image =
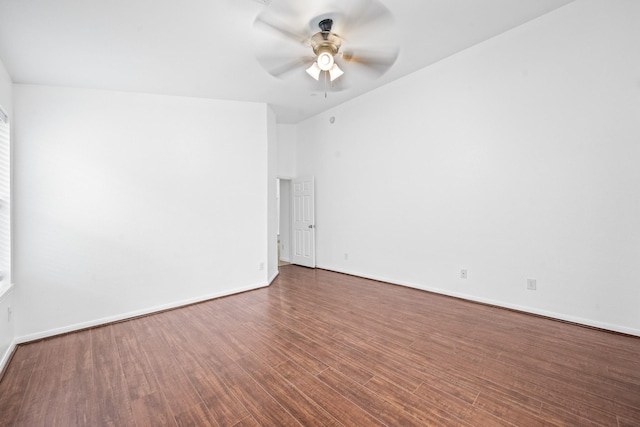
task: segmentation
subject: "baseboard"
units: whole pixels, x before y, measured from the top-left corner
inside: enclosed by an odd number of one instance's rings
[[[1,380],[7,366],[17,346],[14,336],[13,331],[14,328],[12,316],[7,314],[7,308],[11,307],[11,302],[6,301],[11,295],[16,287],[11,283],[5,283],[1,280],[0,285],[0,305],[3,311],[2,314],[3,318],[0,322],[2,322],[3,330],[5,330],[7,335],[2,339],[11,340],[9,344],[2,354],[0,354],[0,380]],[[2,347],[7,343],[5,342]]]
[[[274,274],[270,277],[268,281],[268,285],[271,285],[274,280],[278,277],[279,273],[279,272],[277,269]]]
[[[0,381],[1,381],[3,377],[5,372],[5,368],[7,367],[15,352],[17,348],[17,342],[14,340],[0,359]]]
[[[340,273],[364,278],[381,282],[422,290],[465,300],[498,307],[553,319],[588,327],[600,329],[622,334],[640,337],[640,330],[619,325],[612,324],[554,312],[513,304],[507,302],[478,297],[473,295],[448,291],[443,289],[406,282],[400,282],[391,278],[341,270],[330,267],[316,266],[319,268]]]
[[[210,300],[266,287],[271,283],[264,283],[211,294],[197,297],[139,310],[80,323],[70,325],[32,334],[15,337],[14,344],[22,344],[72,332],[93,328],[108,324],[122,321],[177,308]]]

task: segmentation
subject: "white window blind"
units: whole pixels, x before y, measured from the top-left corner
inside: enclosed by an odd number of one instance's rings
[[[10,144],[10,132],[8,116],[0,106],[0,285],[5,285],[11,283],[10,269],[11,265],[11,225],[10,221],[11,211],[10,201],[11,189],[10,181],[11,181],[10,165],[11,161]]]

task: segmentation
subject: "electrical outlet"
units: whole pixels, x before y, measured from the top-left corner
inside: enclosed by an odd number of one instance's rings
[[[465,279],[467,278],[467,269],[461,269],[460,272],[460,278]]]
[[[12,319],[12,315],[13,313],[12,308],[13,307],[9,306],[7,308],[7,318],[9,323],[11,323]]]
[[[348,253],[345,253],[344,256],[344,260],[347,261],[348,261]]]
[[[527,279],[527,289],[530,290],[536,290],[537,288],[537,284],[535,279]]]
[[[265,269],[265,265],[264,262],[261,262],[259,265],[259,270],[263,270]]]

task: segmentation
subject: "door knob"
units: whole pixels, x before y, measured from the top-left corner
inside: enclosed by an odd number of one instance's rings
[[[308,225],[308,228],[312,229],[313,227],[314,229],[314,225]]]

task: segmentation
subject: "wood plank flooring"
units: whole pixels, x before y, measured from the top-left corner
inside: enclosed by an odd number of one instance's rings
[[[419,291],[321,270],[290,266],[281,267],[281,274],[270,287],[115,324],[19,346],[0,383],[0,426],[317,426],[640,426],[640,339],[587,328]]]

